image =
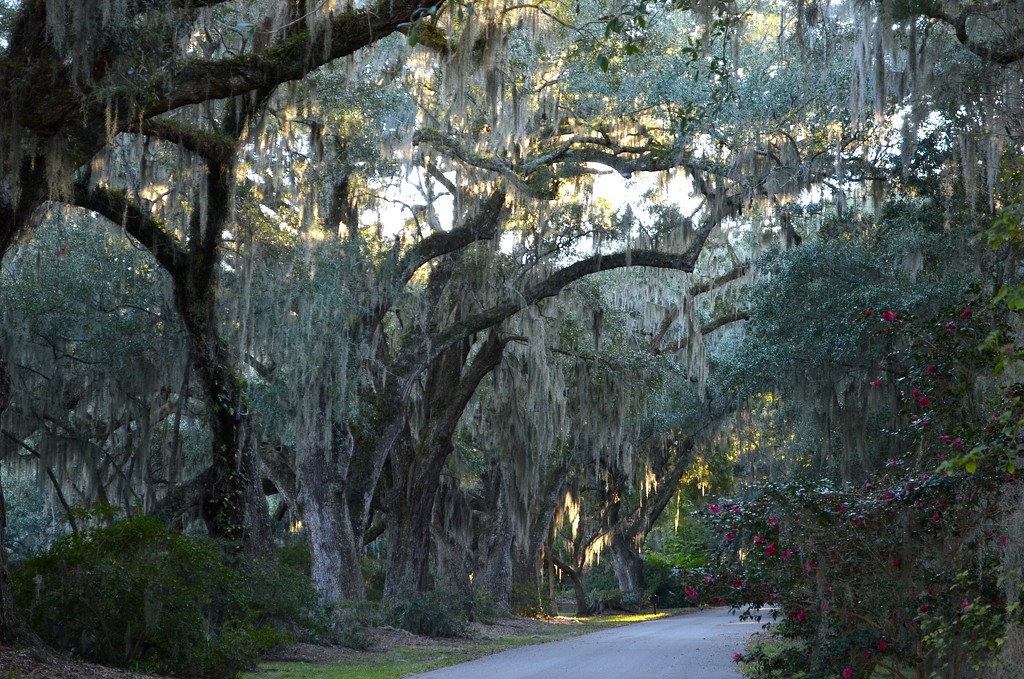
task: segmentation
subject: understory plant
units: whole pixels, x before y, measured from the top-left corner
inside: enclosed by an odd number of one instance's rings
[[[55,648],[93,662],[183,676],[230,677],[254,666],[259,654],[318,624],[316,595],[307,577],[279,562],[249,561],[229,552],[212,540],[175,534],[153,519],[137,517],[116,521],[112,525],[80,531],[58,540],[46,551],[16,565],[13,572],[16,601],[22,613],[42,639]]]
[[[1005,557],[1024,538],[1008,518],[1021,500],[1019,472],[1024,454],[1024,388],[1014,376],[1020,354],[1004,313],[969,298],[926,323],[891,309],[862,309],[856,322],[872,323],[893,349],[876,374],[867,376],[875,388],[898,391],[904,428],[892,434],[912,443],[860,486],[839,486],[804,479],[764,485],[755,499],[743,502],[719,501],[702,510],[702,519],[717,535],[714,558],[703,568],[690,571],[686,593],[694,602],[727,604],[770,619],[777,643],[756,646],[742,658],[748,672],[757,677],[976,677],[995,660],[1009,630],[1020,626],[1020,567]]]

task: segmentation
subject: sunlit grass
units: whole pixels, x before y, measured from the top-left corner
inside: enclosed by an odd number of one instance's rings
[[[398,646],[382,651],[369,651],[339,662],[320,664],[289,662],[262,663],[257,673],[241,674],[242,679],[395,679],[464,662],[490,654],[523,646],[570,638],[623,625],[663,618],[675,612],[671,611],[654,614],[627,614],[582,618],[576,623],[547,625],[527,635],[513,636],[495,640],[454,639],[444,645],[424,647]]]

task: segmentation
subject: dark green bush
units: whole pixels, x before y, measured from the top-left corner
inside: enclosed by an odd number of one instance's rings
[[[437,590],[413,595],[392,602],[387,611],[387,619],[389,623],[416,634],[439,637],[453,637],[466,635],[468,628],[468,618],[467,611],[470,607],[465,596],[456,592]]]
[[[238,570],[230,568],[216,542],[172,533],[155,520],[133,517],[106,527],[73,534],[55,542],[49,550],[19,564],[13,571],[17,604],[39,635],[54,647],[95,662],[173,674],[229,678],[254,664],[259,652],[289,639],[270,622],[305,610],[311,588],[294,577],[290,582],[283,573],[284,567],[249,564]]]

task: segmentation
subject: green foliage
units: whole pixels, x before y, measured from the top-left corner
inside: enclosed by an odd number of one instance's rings
[[[901,335],[900,350],[888,355],[883,373],[896,381],[907,423],[907,451],[870,477],[864,485],[839,487],[802,480],[761,486],[757,499],[709,505],[703,518],[718,536],[714,560],[689,574],[693,595],[711,603],[770,605],[781,620],[775,630],[797,650],[785,654],[756,650],[744,659],[756,676],[830,677],[849,668],[853,676],[900,676],[909,664],[919,676],[959,677],[990,660],[1003,641],[1007,625],[1021,625],[1019,572],[1009,572],[1003,558],[1013,537],[1007,535],[1007,512],[1020,495],[1017,470],[1024,413],[1021,384],[998,385],[991,379],[993,356],[977,349],[981,339],[1000,325],[988,308],[968,299],[925,322],[891,310],[864,312],[865,322],[879,335]]]
[[[91,661],[173,674],[230,677],[253,665],[259,653],[292,638],[272,623],[288,620],[295,633],[303,620],[310,621],[316,599],[308,580],[286,567],[264,563],[241,563],[233,570],[214,541],[171,533],[155,520],[140,517],[119,521],[110,526],[77,533],[58,540],[45,552],[17,565],[13,573],[16,601],[29,623],[48,644]]]
[[[469,617],[467,612],[471,607],[472,603],[464,593],[441,590],[433,590],[424,593],[395,598],[390,604],[385,616],[389,623],[416,634],[438,637],[453,637],[464,636],[468,630]]]

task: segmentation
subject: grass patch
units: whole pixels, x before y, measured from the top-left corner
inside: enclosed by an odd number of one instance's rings
[[[628,624],[667,617],[673,612],[642,615],[635,614],[615,615],[581,619],[578,623],[544,623],[527,634],[485,640],[465,639],[452,639],[439,646],[409,646],[397,645],[387,650],[363,652],[343,661],[320,664],[292,662],[274,662],[261,664],[258,672],[240,675],[246,679],[396,679],[412,674],[429,671],[475,659],[487,655],[523,646],[560,640]]]

